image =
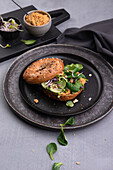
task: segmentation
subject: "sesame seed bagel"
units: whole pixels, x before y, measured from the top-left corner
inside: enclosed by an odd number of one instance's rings
[[[61,72],[64,68],[64,64],[62,60],[57,58],[44,58],[42,59],[41,59],[33,63],[29,66],[27,68],[24,72],[23,74],[23,78],[27,83],[32,84],[41,84],[39,83],[45,82],[53,78]]]

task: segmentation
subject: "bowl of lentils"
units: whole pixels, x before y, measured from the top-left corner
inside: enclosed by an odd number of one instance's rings
[[[13,39],[17,38],[20,32],[23,31],[22,28],[22,26],[20,22],[17,18],[12,17],[4,18],[0,17],[0,34],[3,38],[8,39]]]
[[[44,11],[36,10],[32,10],[34,11],[29,11],[27,16],[26,13],[23,18],[25,28],[27,29],[29,33],[36,37],[40,37],[43,36],[50,30],[52,22],[50,14]]]

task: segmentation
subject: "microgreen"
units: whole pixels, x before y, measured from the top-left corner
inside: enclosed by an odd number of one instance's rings
[[[70,117],[64,124],[60,124],[60,126],[70,125],[74,125],[75,124],[75,120],[74,117]]]
[[[60,144],[64,146],[66,146],[68,143],[67,139],[64,133],[63,127],[61,127],[61,132],[57,139],[59,143]]]
[[[35,40],[20,40],[23,42],[27,45],[31,45],[35,43],[37,41]]]
[[[51,159],[52,161],[53,159],[53,152],[54,154],[57,150],[57,145],[55,143],[51,143],[47,145],[47,151]]]
[[[58,162],[60,163],[54,163],[53,166],[52,170],[60,170],[60,166],[64,163]]]
[[[4,48],[11,47],[11,45],[7,44],[8,45],[4,46],[0,44],[0,47]]]

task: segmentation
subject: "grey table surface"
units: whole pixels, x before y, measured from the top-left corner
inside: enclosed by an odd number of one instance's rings
[[[113,111],[106,117],[100,121],[92,125],[83,128],[65,132],[68,140],[69,144],[65,147],[58,144],[57,139],[59,131],[53,131],[45,130],[38,128],[32,126],[26,123],[15,115],[9,107],[5,101],[3,95],[3,80],[8,68],[15,59],[16,58],[0,63],[0,170],[51,170],[54,162],[63,162],[63,166],[59,169],[64,170],[113,170]],[[77,1],[73,0],[59,0],[55,1],[47,0],[26,0],[22,1],[20,0],[16,0],[20,5],[24,7],[29,5],[33,5],[39,9],[49,11],[61,8],[65,8],[69,12],[71,16],[70,20],[56,27],[63,32],[66,28],[73,27],[79,27],[95,22],[103,20],[113,18],[113,0],[81,0]],[[0,12],[1,14],[15,10],[19,8],[9,0],[0,1]],[[54,155],[54,159],[55,160],[51,161],[46,151],[46,146],[51,142],[57,143],[58,150]],[[80,165],[77,165],[76,162],[80,162]]]

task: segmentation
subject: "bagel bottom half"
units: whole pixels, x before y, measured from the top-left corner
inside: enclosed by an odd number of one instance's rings
[[[77,96],[82,92],[82,89],[77,92],[76,92],[72,94],[68,93],[70,94],[65,93],[61,93],[59,99],[58,97],[58,93],[51,92],[50,90],[44,89],[43,88],[44,93],[49,97],[56,100],[60,101],[64,101],[71,100],[75,98]]]

